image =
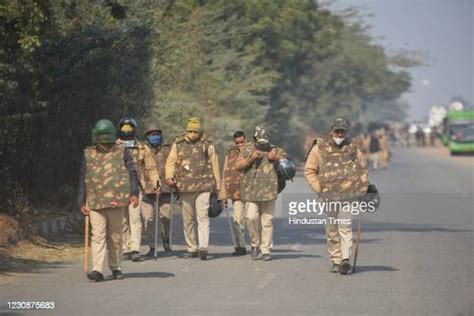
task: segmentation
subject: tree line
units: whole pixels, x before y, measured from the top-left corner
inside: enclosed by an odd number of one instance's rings
[[[144,1],[122,0],[11,0],[0,3],[0,36],[2,44],[0,51],[0,173],[5,189],[0,192],[1,209],[7,213],[13,196],[19,192],[35,203],[63,203],[74,198],[82,149],[90,143],[90,130],[98,119],[108,118],[115,122],[125,115],[137,118],[142,132],[145,123],[152,120],[160,123],[168,141],[180,134],[188,117],[199,116],[204,123],[206,133],[213,138],[220,153],[224,152],[233,132],[239,128],[250,133],[257,124],[267,126],[273,142],[285,148],[296,158],[304,156],[302,144],[308,132],[325,132],[335,116],[349,117],[353,123],[374,120],[403,118],[406,106],[399,101],[399,96],[410,88],[409,68],[420,64],[420,57],[410,52],[388,52],[371,37],[357,10],[336,11],[313,0],[248,0],[236,1],[214,0],[148,0]]]

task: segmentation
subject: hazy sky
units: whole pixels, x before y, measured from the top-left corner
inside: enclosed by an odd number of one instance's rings
[[[369,25],[373,26],[371,31],[373,35],[385,38],[380,40],[385,47],[396,49],[405,49],[427,51],[431,59],[429,66],[416,68],[411,70],[413,79],[411,92],[402,96],[411,105],[410,114],[415,118],[423,118],[427,113],[432,105],[447,105],[453,96],[462,96],[473,104],[474,100],[474,55],[474,0],[337,0],[335,7],[345,7],[352,6],[361,7],[363,14],[370,14],[374,16],[365,18]]]

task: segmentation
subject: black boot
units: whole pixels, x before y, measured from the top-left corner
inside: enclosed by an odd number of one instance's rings
[[[341,264],[340,270],[340,274],[346,275],[347,274],[351,271],[351,265],[349,261],[349,259],[344,259]]]
[[[154,248],[150,246],[149,246],[150,248],[148,252],[145,256],[148,258],[150,258],[154,257],[155,253],[155,248]]]
[[[252,247],[251,250],[251,257],[254,261],[255,260],[259,259],[259,248],[257,247]]]
[[[339,273],[340,271],[340,264],[333,263],[332,268],[331,266],[330,272],[335,273]]]
[[[182,257],[186,259],[196,258],[198,257],[198,253],[196,252],[189,252],[189,251]]]
[[[100,282],[104,280],[104,278],[103,274],[95,270],[94,270],[87,274],[87,278],[90,280],[97,282]]]
[[[113,279],[119,280],[123,280],[124,278],[124,277],[121,271],[119,270],[114,270],[113,273]]]
[[[131,260],[131,253],[129,252],[124,252],[122,255],[122,259],[123,261],[130,260]]]
[[[133,262],[137,262],[141,261],[141,257],[138,251],[132,251],[131,254],[131,259]]]
[[[171,254],[172,252],[172,248],[171,250],[169,239],[163,239],[163,247],[166,253]]]
[[[244,247],[235,247],[235,251],[232,254],[232,256],[242,256],[247,254],[246,248]]]
[[[200,248],[199,251],[199,256],[201,260],[207,260],[207,256],[208,252],[207,249],[203,248]]]

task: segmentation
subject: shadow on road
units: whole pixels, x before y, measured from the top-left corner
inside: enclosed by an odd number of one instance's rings
[[[389,231],[412,232],[444,232],[448,233],[467,232],[473,232],[473,230],[467,229],[455,229],[447,228],[439,226],[435,226],[427,224],[426,225],[422,224],[393,223],[386,222],[364,222],[362,229],[363,232],[378,232]]]
[[[175,274],[166,272],[138,272],[134,273],[124,273],[124,277],[127,278],[164,278],[175,277]]]
[[[279,260],[290,259],[309,258],[319,258],[322,256],[318,255],[298,254],[281,254],[283,255],[277,254],[273,254],[272,252],[272,260]]]
[[[398,269],[388,266],[357,266],[355,274],[367,272],[379,272],[377,271],[390,272],[399,271]]]

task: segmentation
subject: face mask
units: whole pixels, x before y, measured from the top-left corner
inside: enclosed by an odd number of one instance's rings
[[[342,142],[346,139],[344,138],[333,137],[334,142],[338,145],[338,146],[342,144]]]
[[[155,135],[149,135],[146,137],[148,142],[151,146],[155,148],[159,146],[162,142],[162,136],[158,134],[153,134]]]
[[[129,148],[131,148],[135,147],[135,140],[122,140],[122,143],[125,147]]]

